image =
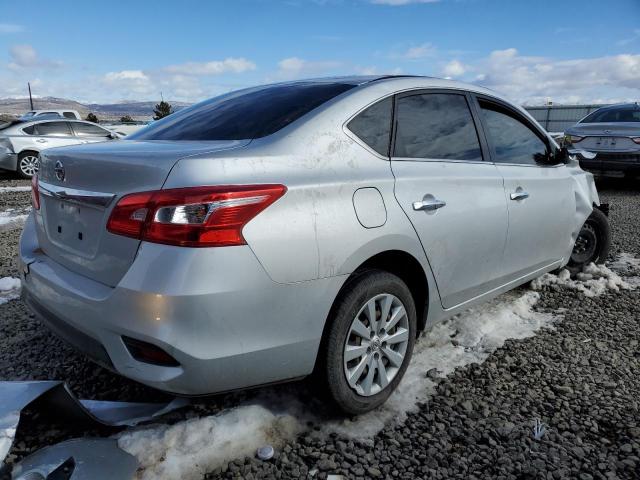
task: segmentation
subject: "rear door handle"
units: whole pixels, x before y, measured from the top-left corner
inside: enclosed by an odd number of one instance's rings
[[[47,143],[47,140],[43,139],[37,139],[36,142],[41,143]]]
[[[515,201],[522,200],[529,198],[529,193],[524,191],[517,191],[515,192],[510,194],[510,199]]]
[[[429,199],[421,201],[417,201],[412,204],[414,210],[419,211],[433,211],[441,208],[446,206],[446,202],[435,198]]]

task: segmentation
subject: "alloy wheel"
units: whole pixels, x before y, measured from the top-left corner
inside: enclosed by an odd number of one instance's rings
[[[39,157],[32,155],[28,155],[21,158],[19,164],[20,171],[26,176],[31,177],[37,173],[39,168]]]
[[[349,386],[362,396],[371,396],[380,392],[389,385],[402,366],[406,355],[409,338],[409,320],[405,307],[398,298],[390,294],[380,294],[368,300],[355,317],[351,324],[345,344],[343,356],[344,372]]]

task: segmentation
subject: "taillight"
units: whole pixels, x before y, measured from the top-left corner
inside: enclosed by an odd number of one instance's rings
[[[31,201],[33,209],[40,210],[40,204],[39,191],[37,174],[34,174],[31,180]]]
[[[640,137],[635,137],[631,138],[632,141],[637,144],[640,144]]]
[[[242,235],[242,230],[249,221],[287,192],[285,185],[232,185],[228,186],[196,187],[180,188],[130,194],[123,197],[114,208],[107,223],[107,230],[112,233],[140,239],[149,242],[192,247],[204,247],[242,245],[247,243]]]

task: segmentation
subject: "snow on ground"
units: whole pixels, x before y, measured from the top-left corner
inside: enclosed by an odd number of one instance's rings
[[[4,193],[17,192],[27,192],[31,190],[31,186],[14,186],[10,187],[0,187],[0,194]]]
[[[468,310],[442,323],[435,325],[417,340],[411,363],[400,385],[384,405],[374,411],[351,420],[325,418],[319,413],[322,409],[303,403],[299,395],[264,389],[248,404],[225,410],[218,415],[187,420],[173,425],[155,425],[129,430],[119,436],[119,446],[137,457],[142,468],[138,472],[139,479],[201,479],[204,473],[225,465],[230,460],[254,455],[258,447],[268,444],[278,447],[302,432],[309,431],[314,424],[321,428],[312,435],[327,435],[333,432],[366,442],[388,424],[404,421],[408,413],[417,408],[417,402],[425,402],[434,391],[434,377],[448,375],[457,368],[472,363],[481,363],[508,339],[520,339],[532,336],[542,328],[549,328],[562,319],[562,311],[544,313],[533,310],[541,295],[534,290],[547,286],[554,288],[564,287],[577,290],[586,296],[597,296],[607,291],[634,288],[629,276],[640,274],[640,260],[624,253],[612,264],[612,268],[624,275],[624,280],[619,274],[604,266],[589,265],[576,279],[571,279],[566,270],[557,275],[547,274],[533,282],[533,290],[518,290],[506,293],[491,301]]]
[[[28,209],[15,209],[11,208],[0,212],[0,231],[16,228],[22,227],[28,216]]]
[[[0,279],[0,305],[8,302],[8,301],[16,299],[20,297],[21,282],[20,279],[15,278],[11,277],[4,277]]]
[[[618,291],[621,289],[634,289],[636,283],[635,278],[631,277],[630,281],[625,280],[617,273],[611,269],[603,265],[598,265],[591,263],[584,268],[583,272],[577,274],[575,278],[571,278],[569,271],[565,269],[561,270],[558,274],[547,273],[536,279],[531,283],[531,287],[535,290],[539,290],[546,286],[556,289],[562,287],[577,290],[588,297],[593,297],[598,296],[604,293],[608,290]],[[629,259],[634,257],[627,256],[623,259],[619,259],[612,264],[612,268],[618,268],[621,273],[629,273],[633,263],[629,263]]]

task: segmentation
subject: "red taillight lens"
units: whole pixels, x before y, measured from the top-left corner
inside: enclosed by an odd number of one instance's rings
[[[31,200],[32,206],[34,209],[39,210],[40,208],[40,204],[39,191],[37,174],[36,174],[32,177],[31,182]]]
[[[640,144],[640,137],[635,137],[631,138],[632,141],[637,144]]]
[[[155,243],[194,247],[203,247],[241,245],[246,243],[242,235],[242,229],[249,221],[287,192],[285,185],[232,185],[226,186],[181,188],[131,194],[122,198],[114,208],[107,224],[107,228],[111,233],[128,236]]]

